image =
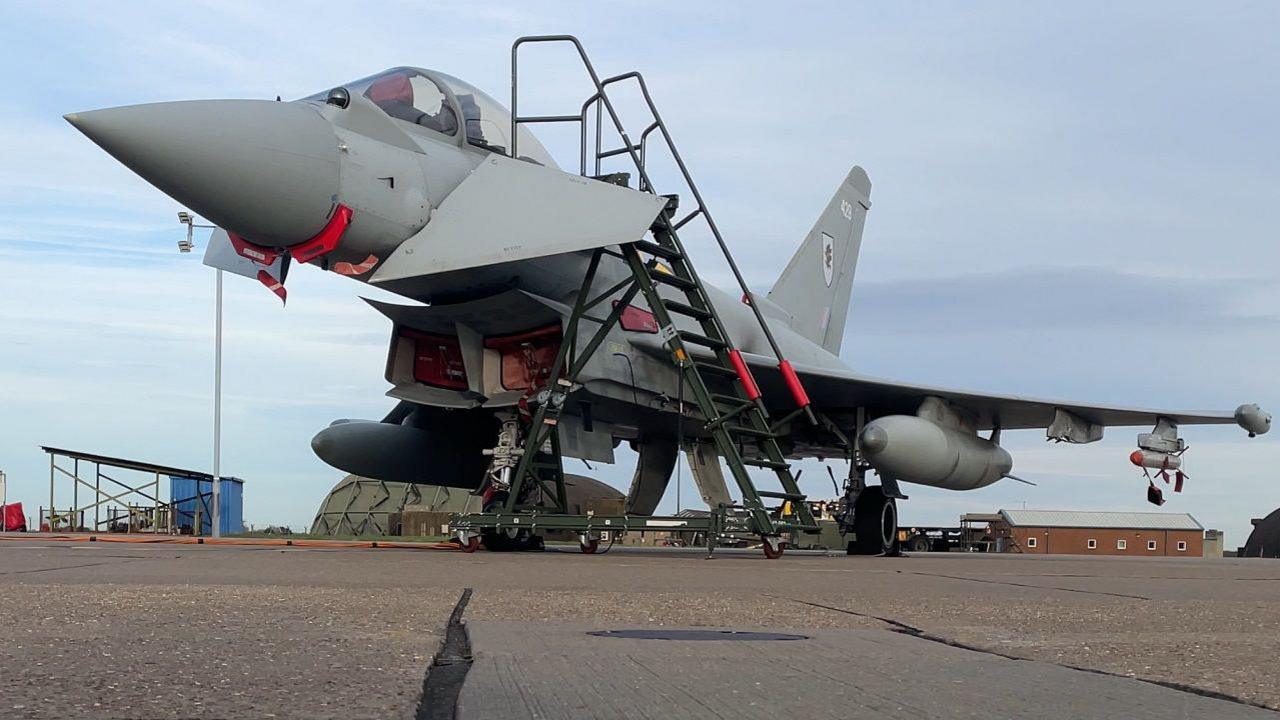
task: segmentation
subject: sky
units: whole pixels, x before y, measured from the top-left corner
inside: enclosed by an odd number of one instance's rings
[[[527,34],[576,33],[603,74],[642,70],[684,157],[753,288],[767,290],[853,163],[866,167],[874,187],[842,357],[861,373],[961,388],[1162,408],[1229,410],[1246,401],[1280,408],[1280,252],[1274,211],[1280,199],[1280,4],[1262,2],[780,3],[373,2],[342,6],[292,2],[8,2],[0,3],[0,60],[6,69],[0,135],[8,139],[0,169],[0,466],[29,515],[48,502],[48,445],[204,470],[211,468],[214,273],[195,254],[177,254],[179,206],[98,149],[60,118],[69,112],[153,101],[213,98],[298,98],[398,64],[437,68],[507,98],[511,40]],[[392,405],[383,374],[389,324],[359,298],[390,295],[306,266],[291,274],[287,309],[251,279],[226,279],[222,472],[245,479],[245,521],[303,528],[340,474],[310,451],[310,437],[336,418],[380,418]],[[1037,487],[1006,481],[968,494],[908,485],[903,524],[954,524],[961,512],[1019,508],[1147,510],[1144,479],[1126,459],[1141,428],[1115,428],[1089,446],[1049,445],[1036,430],[1004,434],[1018,473]],[[1280,432],[1250,440],[1236,427],[1187,427],[1189,486],[1165,506],[1226,532],[1227,548],[1243,545],[1253,519],[1280,507]],[[588,92],[566,56],[547,51],[528,64],[529,112],[573,113]],[[813,497],[831,494],[824,469],[810,460],[801,484]],[[707,278],[726,281],[725,268],[695,242],[694,260]],[[633,457],[619,452],[619,464],[594,473],[625,489]],[[681,502],[697,496],[685,469]],[[674,486],[661,508],[675,510]]]

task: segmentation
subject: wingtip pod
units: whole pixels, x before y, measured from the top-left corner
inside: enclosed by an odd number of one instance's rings
[[[1249,433],[1250,437],[1267,433],[1271,426],[1272,415],[1264,411],[1256,404],[1245,404],[1240,406],[1235,410],[1234,417],[1238,425]]]

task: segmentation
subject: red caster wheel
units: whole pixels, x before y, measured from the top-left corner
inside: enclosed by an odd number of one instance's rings
[[[477,551],[481,544],[481,539],[479,535],[469,537],[465,542],[460,543],[460,550],[465,553],[473,553]]]
[[[594,554],[597,552],[599,545],[599,540],[596,538],[589,538],[585,536],[580,537],[580,548],[583,554]]]
[[[774,538],[764,538],[762,545],[762,549],[766,558],[771,559],[775,559],[779,558],[783,555],[785,548],[785,544],[780,539]]]

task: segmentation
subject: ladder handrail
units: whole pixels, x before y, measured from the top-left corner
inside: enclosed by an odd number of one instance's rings
[[[583,104],[580,117],[554,116],[557,121],[579,121],[581,125],[582,148],[581,167],[585,176],[586,116],[591,103],[597,103],[596,162],[597,175],[601,158],[600,106],[606,110],[638,172],[642,191],[656,193],[646,171],[643,150],[648,135],[655,129],[660,130],[671,154],[697,204],[697,208],[686,217],[685,222],[700,214],[704,218],[764,336],[783,372],[794,374],[742,274],[708,208],[654,102],[642,75],[634,71],[610,77],[602,81],[588,57],[580,41],[573,35],[521,36],[513,42],[511,53],[511,157],[518,157],[519,125],[530,120],[518,115],[518,50],[523,44],[538,43],[568,42],[574,46],[596,90],[595,94]],[[654,121],[643,133],[639,145],[633,143],[606,92],[606,86],[629,79],[636,80]],[[810,422],[816,423],[816,418],[807,402],[801,406]],[[676,228],[663,213],[661,219],[672,232]],[[554,121],[544,116],[535,116],[536,120],[542,122]],[[716,324],[721,323],[716,313]]]

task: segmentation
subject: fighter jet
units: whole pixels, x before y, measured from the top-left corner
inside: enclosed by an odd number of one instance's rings
[[[1181,491],[1182,425],[1236,423],[1251,436],[1268,432],[1272,417],[1251,403],[1223,412],[1170,411],[979,393],[868,377],[850,368],[840,354],[872,186],[866,171],[853,166],[766,295],[748,290],[638,72],[601,79],[582,53],[592,85],[586,103],[570,115],[520,117],[476,87],[442,72],[401,66],[294,101],[209,100],[136,105],[66,115],[71,124],[158,189],[221,227],[209,245],[205,262],[258,279],[284,300],[289,263],[304,263],[400,294],[413,304],[367,301],[392,322],[385,374],[397,405],[382,421],[339,421],[315,435],[312,448],[331,466],[363,477],[464,488],[483,495],[490,514],[459,522],[461,543],[473,550],[480,536],[504,529],[513,540],[530,525],[578,529],[587,552],[608,519],[616,529],[653,515],[683,450],[702,496],[721,523],[764,538],[766,553],[776,557],[789,534],[815,529],[788,463],[797,458],[845,458],[850,468],[837,514],[852,553],[892,553],[897,539],[897,505],[905,482],[964,492],[1013,477],[1013,459],[999,443],[1004,430],[1039,429],[1055,442],[1098,442],[1107,426],[1148,425],[1130,459],[1149,476],[1149,498],[1164,502],[1158,479]],[[637,449],[639,458],[622,517],[571,517],[541,467],[555,476],[562,456],[609,464],[622,441]],[[677,235],[691,222],[707,223],[741,285],[730,293],[702,283]],[[562,170],[528,127],[547,122],[579,123],[583,148],[574,172]],[[639,82],[654,120],[638,136],[627,132],[610,97],[613,86]],[[687,180],[686,194],[659,194],[645,166],[662,139]],[[600,120],[616,129],[620,148],[601,147]],[[631,160],[630,173],[602,173],[602,160]],[[781,492],[757,488],[771,473],[781,481]],[[737,498],[727,491],[726,466],[738,486]]]

